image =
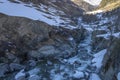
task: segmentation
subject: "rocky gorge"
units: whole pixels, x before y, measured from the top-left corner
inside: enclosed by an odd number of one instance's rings
[[[83,14],[82,9],[78,8],[71,2],[66,0],[63,4],[66,4],[66,8],[69,10],[67,7],[72,8],[74,7],[74,12],[67,11],[64,7],[59,8],[58,4],[59,2],[59,6],[62,5],[62,1],[58,1],[58,3],[56,1],[52,0],[48,1],[30,0],[33,4],[38,4],[33,8],[37,8],[40,3],[44,4],[45,5],[52,4],[52,7],[56,5],[57,5],[55,8],[60,10],[64,12],[65,14],[60,16],[61,12],[57,12],[58,14],[61,18],[66,17],[70,20],[62,19],[68,21],[67,23],[60,23],[59,26],[50,24],[40,20],[35,20],[21,16],[13,16],[7,15],[3,13],[0,13],[0,80],[94,80],[119,80],[120,54],[119,56],[120,42],[119,40],[120,36],[119,21],[120,17],[119,12],[120,14],[120,8],[117,8],[111,11],[95,14]],[[28,7],[29,1],[27,0],[21,0],[21,2],[17,1],[19,2],[13,0],[12,3],[17,3],[17,4],[22,2],[26,4]],[[45,13],[55,15],[52,13],[48,13],[43,10]],[[49,16],[49,17],[51,21],[53,17]],[[41,8],[40,12],[43,9]],[[76,27],[71,27],[71,26],[75,26]],[[80,15],[79,11],[81,11]]]

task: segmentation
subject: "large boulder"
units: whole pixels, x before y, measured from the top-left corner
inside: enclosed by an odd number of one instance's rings
[[[117,80],[117,74],[120,70],[120,39],[116,39],[118,40],[115,40],[112,42],[111,43],[105,56],[103,60],[103,65],[101,70],[100,71],[101,76],[102,80]]]

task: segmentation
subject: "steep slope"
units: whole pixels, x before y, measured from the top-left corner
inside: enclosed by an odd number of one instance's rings
[[[82,0],[70,0],[79,6],[81,8],[86,11],[90,11],[96,8],[96,7]]]
[[[120,7],[120,1],[118,0],[102,0],[100,4],[95,10],[88,12],[85,13],[88,14],[95,14],[105,12],[111,11],[115,9]]]
[[[112,10],[108,8],[106,8],[110,10],[101,10],[104,6],[100,9],[100,14],[83,14],[84,11],[79,6],[75,4],[69,0],[1,0],[0,3],[0,42],[0,79],[3,80],[42,80],[109,80],[119,80],[120,70],[120,65],[119,61],[120,55],[119,56],[120,41],[119,43],[120,35],[120,9],[119,7]],[[106,5],[105,6],[109,5],[113,3],[114,5],[114,2]]]
[[[50,25],[56,26],[60,26],[75,28],[76,24],[76,22],[71,19],[73,19],[72,15],[73,17],[82,15],[83,11],[82,9],[76,7],[76,5],[71,2],[59,1],[50,1],[52,0],[46,1],[41,1],[37,0],[33,1],[29,0],[1,0],[0,7],[1,7],[0,12],[3,13],[8,14],[6,15],[18,16],[25,17],[35,20],[39,20],[45,22]],[[73,9],[74,9],[74,12],[70,10]],[[63,6],[64,5],[66,6]]]
[[[102,0],[101,4],[100,2],[100,7],[99,8],[103,10],[109,11],[114,9],[120,7],[120,1],[118,0]]]

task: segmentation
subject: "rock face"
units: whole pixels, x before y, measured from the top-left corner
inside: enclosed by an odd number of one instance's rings
[[[114,43],[110,45],[110,47],[107,53],[104,58],[102,70],[101,72],[102,80],[117,80],[117,75],[120,70],[120,53],[119,55],[120,49],[120,39],[116,39],[118,40],[114,40]]]
[[[84,39],[84,35],[86,35],[86,30],[84,29],[75,29],[71,30],[66,28],[59,27],[61,28],[57,28],[54,26],[46,25],[48,24],[38,21],[34,21],[26,18],[18,17],[13,17],[2,14],[0,14],[0,53],[0,61],[7,64],[9,68],[3,69],[2,71],[0,76],[5,76],[3,75],[7,72],[12,72],[20,70],[26,68],[26,66],[31,67],[35,66],[36,64],[35,60],[51,58],[59,59],[60,58],[66,58],[72,55],[75,55],[77,46],[77,43]],[[36,80],[37,80],[37,76],[33,76],[30,80],[36,78]],[[32,60],[32,62],[29,61]],[[20,65],[21,64],[23,65]]]

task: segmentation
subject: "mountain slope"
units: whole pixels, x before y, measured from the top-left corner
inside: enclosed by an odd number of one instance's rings
[[[80,6],[78,6],[81,1],[73,0],[77,2],[74,3],[69,0],[1,0],[0,3],[0,61],[0,80],[7,80],[117,80],[117,77],[119,77],[120,67],[120,56],[119,52],[120,44],[119,40],[120,38],[120,9],[119,7],[112,10],[110,6],[103,10],[101,9],[107,6],[116,4],[116,2],[113,2],[104,6],[97,10],[94,11],[101,13],[97,14],[83,14],[85,10],[82,10]],[[93,2],[93,0],[89,0],[87,1]],[[74,4],[78,2],[78,5]],[[86,4],[86,2],[85,5],[90,6]],[[84,9],[84,5],[83,6]]]
[[[8,15],[16,16],[27,17],[34,20],[38,20],[48,23],[50,25],[57,26],[61,26],[75,28],[76,24],[75,21],[71,20],[73,19],[72,15],[73,17],[82,15],[83,11],[82,9],[76,7],[76,5],[71,2],[59,1],[50,1],[52,0],[47,1],[43,1],[35,0],[37,1],[25,0],[11,0],[13,1],[9,0],[1,0],[0,7],[1,7],[0,12],[3,13],[7,14]],[[74,12],[70,10],[73,9],[74,9]],[[65,7],[62,6],[64,3]]]
[[[100,4],[99,9],[105,10],[108,11],[112,10],[116,8],[120,7],[120,1],[118,0],[102,0],[102,2]]]
[[[95,7],[96,9],[96,7],[88,3],[83,0],[70,0],[79,6],[81,8],[86,11],[90,11],[94,9]]]

